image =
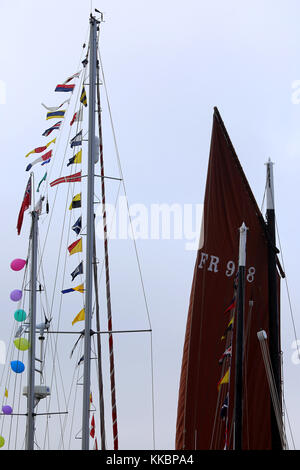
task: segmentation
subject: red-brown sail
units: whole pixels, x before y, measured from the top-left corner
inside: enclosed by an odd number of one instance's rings
[[[271,400],[263,361],[257,336],[257,332],[262,329],[268,333],[269,328],[268,295],[268,238],[266,226],[218,111],[215,107],[205,197],[202,229],[195,267],[190,299],[183,355],[179,394],[176,435],[176,449],[216,449],[233,448],[234,360],[235,352],[234,323],[233,315],[235,308],[234,296],[238,263],[239,229],[244,221],[248,228],[247,243],[245,301],[243,433],[243,449],[271,449],[271,427],[270,420]],[[222,420],[220,416],[221,408],[226,398],[228,393],[228,408],[227,419]],[[224,354],[232,345],[232,355]]]

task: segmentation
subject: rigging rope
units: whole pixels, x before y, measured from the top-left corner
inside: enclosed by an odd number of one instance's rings
[[[142,273],[141,265],[138,253],[133,227],[131,215],[130,213],[125,182],[121,165],[120,156],[117,141],[116,135],[108,93],[101,54],[99,48],[98,50],[99,62],[101,67],[101,71],[105,93],[109,116],[110,121],[112,130],[114,145],[115,149],[121,182],[126,200],[126,204],[129,221],[132,235],[132,237],[137,263],[143,295],[146,311],[149,326],[150,334],[150,351],[151,373],[152,406],[152,433],[153,449],[155,449],[155,416],[154,393],[154,369],[153,346],[153,340],[152,329],[148,304]]]
[[[283,449],[287,448],[287,444],[282,418],[281,405],[274,377],[270,356],[269,349],[267,343],[267,334],[263,331],[257,332],[257,334],[260,345],[268,382],[274,410],[278,428],[281,441]]]
[[[102,126],[101,123],[101,107],[99,86],[99,66],[97,66],[97,83],[98,81],[97,90],[98,114],[100,149],[100,163],[101,181],[102,203],[103,233],[104,231],[104,256],[105,264],[106,286],[107,313],[108,329],[109,332],[113,331],[112,322],[111,295],[110,286],[109,259],[108,248],[107,225],[106,203],[105,186],[105,178],[103,152]],[[113,435],[114,450],[118,450],[118,428],[117,413],[116,400],[115,377],[114,352],[113,337],[112,333],[109,333],[109,354],[110,372],[111,394],[112,415]]]

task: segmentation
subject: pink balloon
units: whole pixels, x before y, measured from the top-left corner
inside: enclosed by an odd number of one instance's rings
[[[20,259],[16,259],[12,261],[10,266],[12,270],[17,271],[19,271],[23,269],[26,264],[26,260]]]
[[[16,302],[20,300],[22,297],[22,291],[20,290],[15,290],[11,292],[10,297],[11,300]]]

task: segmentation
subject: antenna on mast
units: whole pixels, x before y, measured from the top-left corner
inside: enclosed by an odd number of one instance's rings
[[[94,11],[100,15],[100,19],[99,20],[100,22],[104,22],[104,13],[99,10],[95,8],[94,10],[96,10]]]

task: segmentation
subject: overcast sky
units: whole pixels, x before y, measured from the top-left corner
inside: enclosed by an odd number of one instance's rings
[[[101,51],[129,204],[143,204],[150,210],[152,204],[203,204],[213,110],[217,105],[259,206],[262,202],[265,184],[265,163],[269,157],[274,161],[275,193],[278,226],[296,328],[300,332],[299,312],[300,292],[298,287],[299,243],[298,191],[300,168],[300,87],[299,21],[300,7],[297,1],[253,1],[151,0],[103,0],[92,4],[104,12],[105,21],[101,27]],[[90,1],[71,0],[44,2],[17,0],[0,4],[1,69],[0,119],[2,164],[1,199],[2,203],[1,258],[2,287],[1,291],[2,331],[0,339],[7,342],[13,325],[13,308],[8,293],[19,286],[23,276],[8,269],[12,259],[26,256],[30,217],[26,216],[21,237],[16,234],[16,220],[28,177],[24,155],[46,141],[40,134],[48,127],[41,102],[55,107],[60,98],[53,95],[55,86],[77,71],[83,44],[87,39]],[[178,386],[187,311],[196,252],[186,249],[186,240],[137,240],[137,244],[153,330],[156,448],[174,449]],[[119,438],[121,448],[152,448],[150,349],[149,334],[135,339],[116,339],[116,363],[118,408],[120,417]],[[112,300],[115,325],[120,329],[148,327],[132,245],[114,240],[111,245]],[[292,362],[294,334],[284,281],[282,287],[282,347],[284,355],[284,380],[285,398],[296,446],[300,448],[300,411],[298,393],[300,382],[300,366]],[[108,127],[104,129],[104,144],[107,173],[116,174],[117,169],[111,132]],[[52,227],[45,269],[51,285],[54,275],[57,234]],[[68,339],[62,366],[67,380],[70,366],[69,354],[74,341]],[[68,303],[68,328],[78,306],[74,297]],[[62,219],[64,209],[57,205],[57,218]],[[107,411],[109,415],[109,388],[107,384]],[[67,269],[68,274],[75,266],[69,262]],[[113,202],[115,188],[108,192]],[[105,126],[109,124],[107,114],[104,118]],[[109,429],[108,446],[112,447]],[[54,167],[53,178],[59,176]]]

